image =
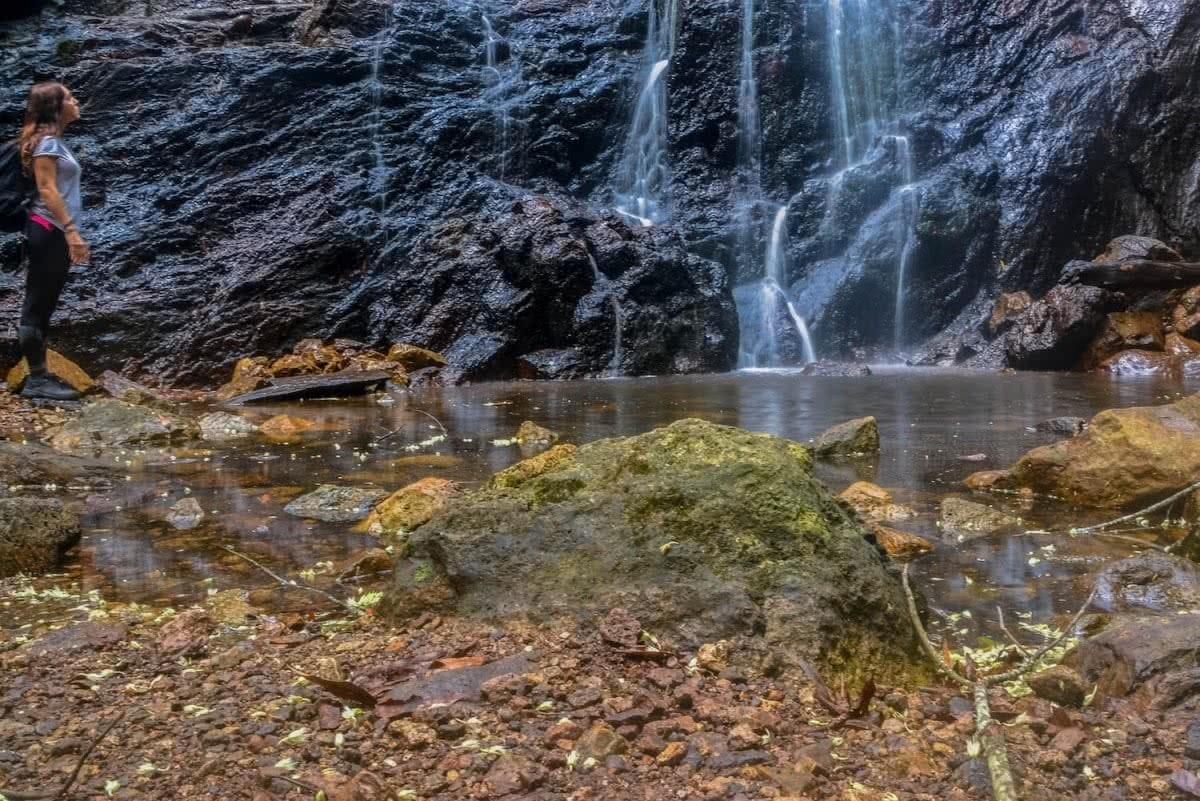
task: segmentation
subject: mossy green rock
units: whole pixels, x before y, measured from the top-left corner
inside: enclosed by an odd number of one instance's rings
[[[670,643],[689,645],[731,637],[757,635],[783,659],[802,657],[843,676],[912,674],[919,659],[900,584],[880,553],[865,540],[863,528],[812,475],[809,450],[795,442],[696,420],[684,420],[643,435],[554,450],[498,475],[488,487],[458,498],[410,537],[408,557],[423,569],[401,570],[387,604],[393,615],[408,616],[429,608],[429,598],[439,598],[441,607],[492,618],[580,618],[591,621],[617,606],[633,610],[644,628]],[[453,593],[430,592],[428,585],[452,587]]]

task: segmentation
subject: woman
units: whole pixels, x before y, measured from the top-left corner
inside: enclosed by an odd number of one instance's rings
[[[19,142],[22,163],[27,173],[33,176],[37,190],[26,227],[27,250],[29,259],[25,296],[18,335],[21,351],[28,364],[29,374],[21,393],[23,397],[56,400],[75,400],[79,394],[46,370],[46,340],[50,319],[56,307],[71,264],[86,264],[90,259],[89,248],[78,232],[76,222],[82,215],[80,188],[80,165],[61,138],[65,128],[80,117],[79,103],[65,86],[54,81],[35,84],[30,92]]]

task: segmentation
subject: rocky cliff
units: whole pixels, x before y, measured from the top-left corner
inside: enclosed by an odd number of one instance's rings
[[[642,73],[647,6],[610,0],[524,0],[514,3],[420,2],[389,7],[380,0],[237,2],[162,0],[64,0],[63,6],[3,27],[1,127],[15,128],[25,86],[34,78],[61,77],[85,100],[85,119],[70,133],[84,163],[96,265],[77,270],[56,323],[56,342],[87,366],[184,383],[214,381],[240,354],[281,352],[305,336],[411,341],[446,352],[473,379],[515,375],[523,358],[560,375],[720,370],[734,366],[738,333],[731,287],[759,277],[768,210],[754,207],[751,243],[735,232],[741,4],[730,0],[681,2],[668,82],[669,215],[650,230],[608,210]],[[761,193],[787,209],[787,283],[823,354],[916,343],[966,316],[986,313],[999,290],[1048,288],[1065,261],[1127,231],[1156,236],[1188,253],[1196,251],[1200,126],[1190,107],[1200,81],[1200,1],[893,0],[875,43],[887,56],[877,78],[887,123],[850,168],[838,168],[837,107],[825,2],[762,3],[754,15],[753,67],[761,109]],[[21,280],[11,240],[0,247],[3,321],[14,329]]]

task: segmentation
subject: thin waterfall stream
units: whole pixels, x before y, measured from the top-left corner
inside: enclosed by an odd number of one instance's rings
[[[677,23],[677,0],[665,0],[661,15],[657,0],[650,0],[647,15],[647,34],[643,54],[643,77],[637,98],[623,157],[617,172],[615,206],[617,211],[641,226],[648,227],[666,219],[668,215],[670,171],[667,142],[668,134],[667,72],[674,49]]]

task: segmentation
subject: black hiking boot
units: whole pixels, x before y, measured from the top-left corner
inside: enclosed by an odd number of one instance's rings
[[[50,373],[43,372],[28,375],[20,394],[23,397],[29,399],[41,399],[55,401],[76,401],[82,396],[75,390]]]

